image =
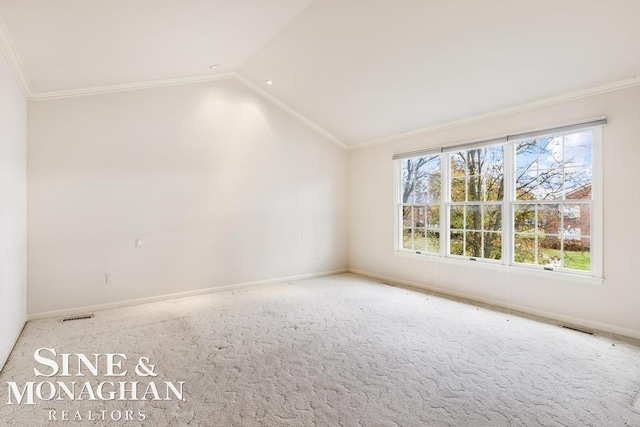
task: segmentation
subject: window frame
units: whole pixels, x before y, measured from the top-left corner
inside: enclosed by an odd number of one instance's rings
[[[411,157],[395,160],[397,181],[395,198],[396,202],[396,210],[395,214],[396,222],[398,226],[394,227],[395,231],[394,238],[394,250],[421,255],[438,256],[442,255],[442,250],[443,240],[442,236],[443,224],[443,217],[442,206],[443,200],[442,175],[442,157],[440,153],[432,153],[430,154],[418,155]],[[409,202],[405,203],[402,199],[403,195],[403,188],[402,161],[409,159],[423,157],[432,157],[435,156],[440,156],[440,178],[441,184],[439,200],[430,202],[420,203]],[[423,207],[426,211],[431,206],[437,206],[439,210],[439,225],[437,231],[440,235],[439,242],[439,250],[436,252],[426,250],[420,251],[413,249],[405,249],[404,245],[404,210],[404,206],[419,207]],[[425,222],[425,239],[427,239],[428,228]],[[424,248],[429,248],[427,243]],[[413,230],[417,227],[410,227]],[[427,214],[425,211],[425,218]]]
[[[452,156],[458,152],[454,150],[442,154],[441,162],[446,162],[447,178],[446,185],[443,181],[442,185],[446,187],[446,192],[443,192],[446,198],[441,209],[445,209],[446,221],[446,229],[447,236],[446,241],[445,256],[449,258],[492,263],[501,264],[503,257],[499,259],[495,259],[483,257],[475,257],[464,255],[459,255],[451,253],[451,219],[451,206],[463,206],[465,211],[467,206],[477,206],[482,209],[486,206],[496,205],[500,206],[502,227],[499,232],[501,239],[501,253],[504,254],[504,220],[506,188],[505,186],[507,178],[505,167],[505,143],[501,142],[490,144],[483,143],[476,146],[465,147],[464,151],[468,151],[476,149],[499,146],[503,146],[503,199],[491,201],[485,200],[473,201],[467,200],[467,180],[470,176],[465,170],[465,201],[453,201],[451,193],[451,170]],[[466,248],[466,212],[463,221],[463,252]],[[473,232],[478,232],[485,234],[485,230],[473,230]],[[483,177],[486,175],[471,175],[472,176]],[[484,241],[484,235],[481,240]]]
[[[584,132],[591,132],[592,136],[591,167],[592,179],[591,197],[588,202],[583,199],[576,199],[574,203],[588,203],[590,207],[590,271],[560,267],[550,268],[546,266],[516,262],[514,250],[515,236],[515,209],[517,204],[571,204],[571,199],[547,201],[538,200],[528,201],[516,200],[515,186],[516,176],[516,143],[533,137],[495,139],[496,143],[483,142],[464,144],[464,150],[494,145],[502,145],[503,151],[504,197],[499,201],[478,201],[452,202],[450,177],[451,169],[451,157],[455,151],[446,148],[440,152],[441,176],[441,194],[439,202],[418,205],[439,205],[440,220],[439,227],[440,239],[439,252],[422,252],[403,248],[402,160],[394,161],[396,178],[395,195],[394,252],[400,254],[444,258],[459,262],[472,262],[531,271],[538,271],[542,274],[552,273],[553,275],[603,279],[603,199],[602,195],[603,143],[603,124],[578,128],[571,128],[561,131],[554,129],[536,135],[534,139],[571,135]],[[500,230],[502,250],[501,260],[450,254],[451,241],[450,208],[451,204],[460,205],[500,205],[502,210],[502,225]],[[416,155],[408,158],[422,157]]]

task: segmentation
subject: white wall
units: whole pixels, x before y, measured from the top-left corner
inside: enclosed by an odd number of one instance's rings
[[[28,310],[30,314],[109,303],[220,286],[346,268],[346,227],[347,153],[234,80],[212,82],[29,103]],[[134,248],[134,238],[143,238],[143,248]],[[105,284],[105,273],[112,274],[113,284]]]
[[[637,187],[640,180],[640,86],[581,99],[385,144],[351,151],[349,162],[349,263],[350,269],[439,289],[443,291],[521,309],[530,312],[640,338],[640,277],[638,273],[638,252],[640,248],[640,228],[637,224],[640,205]],[[414,255],[400,256],[393,252],[395,202],[394,198],[395,170],[391,157],[393,153],[474,140],[596,117],[608,116],[609,123],[604,132],[604,286],[599,286],[573,281],[560,280],[552,273],[528,274],[526,270],[488,267],[463,261],[453,261]]]
[[[27,104],[3,56],[0,52],[0,326],[0,370],[26,320],[26,197]]]

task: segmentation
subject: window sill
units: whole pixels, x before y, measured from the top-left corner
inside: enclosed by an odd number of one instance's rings
[[[539,269],[513,265],[509,266],[497,262],[475,261],[444,257],[434,254],[418,254],[410,252],[398,251],[392,251],[395,256],[419,260],[423,260],[427,259],[433,262],[457,266],[465,266],[499,272],[506,272],[515,276],[535,277],[541,279],[559,281],[569,283],[585,284],[595,286],[604,286],[604,278],[556,271],[550,271]]]

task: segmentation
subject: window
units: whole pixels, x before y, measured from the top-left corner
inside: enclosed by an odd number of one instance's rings
[[[417,252],[440,253],[440,224],[441,162],[440,155],[431,156],[411,158],[402,161],[402,199],[400,207],[402,222],[402,248]]]
[[[516,159],[514,217],[514,262],[556,268],[591,271],[590,247],[591,239],[591,225],[593,169],[592,164],[593,132],[581,132],[567,135],[517,141],[515,148]]]
[[[502,145],[494,145],[450,153],[450,195],[447,203],[449,216],[449,254],[471,258],[502,259],[502,219],[504,192],[504,153]]]
[[[402,251],[505,264],[537,269],[596,275],[600,273],[599,249],[602,243],[598,235],[600,217],[596,195],[599,145],[602,124],[606,124],[606,118],[595,122],[532,133],[505,137],[498,140],[393,156],[399,160],[398,250]]]

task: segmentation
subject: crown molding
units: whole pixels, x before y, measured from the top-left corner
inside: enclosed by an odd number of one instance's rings
[[[212,81],[233,79],[238,81],[246,87],[258,95],[264,98],[325,138],[329,140],[343,149],[347,149],[347,145],[332,134],[278,99],[253,83],[237,72],[231,72],[229,73],[195,76],[133,83],[67,90],[31,94],[28,100],[35,101],[43,101],[95,95],[134,90],[198,83]]]
[[[22,63],[18,55],[13,42],[6,28],[1,16],[0,17],[0,53],[3,54],[15,78],[17,83],[25,98],[29,99],[32,95],[28,78],[26,74]]]
[[[219,74],[203,75],[177,78],[138,82],[76,89],[37,93],[31,95],[30,100],[35,101],[41,101],[95,95],[118,92],[135,90],[197,83],[211,81],[232,79],[236,77],[236,73],[223,73]]]
[[[248,88],[257,94],[263,97],[301,122],[338,146],[343,149],[348,149],[348,146],[338,138],[323,128],[307,118],[277,98],[253,83],[237,72],[235,78],[242,83]]]
[[[640,85],[640,76],[635,77],[577,91],[520,105],[457,120],[442,123],[416,130],[397,134],[382,138],[366,142],[348,146],[348,150],[355,150],[388,143],[434,132],[466,125],[491,119],[562,103],[587,97],[632,87]]]

